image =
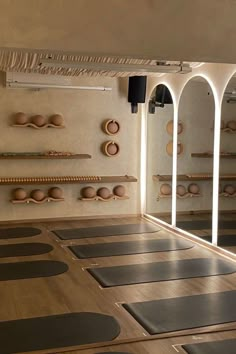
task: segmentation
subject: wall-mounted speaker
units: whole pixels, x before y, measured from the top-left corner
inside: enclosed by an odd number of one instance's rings
[[[134,77],[129,77],[128,97],[128,102],[132,103],[131,104],[131,112],[133,113],[137,113],[138,111],[138,103],[145,103],[146,89],[146,85],[147,77],[145,76],[132,76]]]

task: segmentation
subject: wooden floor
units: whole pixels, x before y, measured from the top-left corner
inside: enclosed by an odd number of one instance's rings
[[[81,311],[97,312],[112,315],[117,319],[121,327],[121,332],[118,338],[111,343],[104,343],[104,347],[100,345],[73,348],[73,353],[90,354],[112,351],[124,351],[136,354],[169,354],[183,351],[179,346],[173,347],[182,343],[199,342],[204,340],[232,338],[236,338],[236,323],[219,325],[196,329],[174,332],[163,335],[150,336],[119,304],[123,302],[134,302],[183,296],[234,290],[236,289],[236,274],[152,283],[102,289],[93,277],[86,271],[86,267],[95,266],[106,266],[143,263],[147,262],[176,260],[203,257],[220,258],[224,256],[196,243],[192,249],[178,251],[143,254],[78,260],[68,249],[66,245],[85,244],[92,244],[96,243],[161,238],[177,238],[175,234],[163,229],[156,233],[150,233],[139,235],[116,236],[92,238],[68,241],[59,240],[50,230],[54,229],[119,224],[142,223],[146,220],[139,218],[106,219],[31,223],[30,225],[41,229],[43,234],[30,238],[30,242],[46,242],[53,246],[54,250],[48,254],[37,256],[0,259],[0,262],[26,261],[43,259],[47,260],[60,260],[66,262],[69,267],[69,272],[53,277],[13,281],[0,281],[0,292],[1,296],[0,317],[2,321]],[[0,240],[0,244],[20,243],[29,242],[29,238],[22,239]],[[42,351],[44,353],[72,352],[72,348],[61,350]],[[29,226],[29,224],[21,224],[20,226]]]

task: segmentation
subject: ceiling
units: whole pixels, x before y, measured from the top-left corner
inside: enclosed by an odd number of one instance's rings
[[[90,56],[113,56],[125,58],[133,58],[153,60],[167,60],[209,62],[236,63],[236,46],[234,46],[236,27],[235,15],[236,11],[236,0],[230,0],[134,0],[49,0],[5,0],[1,2],[0,21],[0,48],[15,48],[38,49],[52,53],[58,52],[72,55],[84,53]]]

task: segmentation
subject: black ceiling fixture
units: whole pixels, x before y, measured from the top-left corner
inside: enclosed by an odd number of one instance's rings
[[[157,85],[154,97],[151,98],[149,102],[149,113],[154,114],[155,112],[155,107],[159,107],[163,108],[165,105],[166,104],[173,104],[173,100],[171,94],[169,90],[164,84],[159,84],[161,85]]]
[[[146,86],[147,76],[131,76],[133,77],[129,77],[128,97],[128,102],[132,103],[131,104],[131,112],[133,113],[137,113],[138,111],[138,103],[145,103],[146,90]]]

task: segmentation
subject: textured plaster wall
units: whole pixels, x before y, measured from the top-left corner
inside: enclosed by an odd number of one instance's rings
[[[3,87],[3,76],[1,76],[0,99],[0,129],[1,133],[0,146],[0,151],[34,152],[52,150],[91,154],[93,159],[87,160],[1,160],[0,177],[29,176],[55,176],[78,175],[133,175],[138,177],[139,169],[139,155],[140,121],[137,116],[130,113],[130,106],[127,101],[127,79],[99,78],[87,78],[75,79],[74,85],[101,86],[113,87],[111,92],[48,89],[37,91],[22,89],[7,89]],[[12,189],[20,186],[0,186],[0,220],[14,220],[44,218],[71,217],[122,214],[134,214],[139,212],[139,183],[125,183],[130,200],[105,202],[83,202],[78,200],[80,190],[84,185],[77,184],[61,185],[64,191],[65,201],[56,203],[48,203],[41,205],[30,204],[14,205],[10,202]],[[12,121],[12,113],[22,111],[30,115],[39,114],[47,116],[57,112],[64,116],[66,129],[51,129],[39,130],[28,128],[18,128],[10,126]],[[111,138],[101,130],[101,123],[108,118],[117,119],[120,123],[121,129],[118,135]],[[101,143],[110,139],[118,142],[120,146],[120,155],[110,158],[103,155],[100,150]],[[38,186],[24,186],[29,191],[33,189],[40,188],[46,191],[51,185]],[[107,184],[111,188],[119,183]],[[93,184],[97,188],[105,185],[101,184]]]

